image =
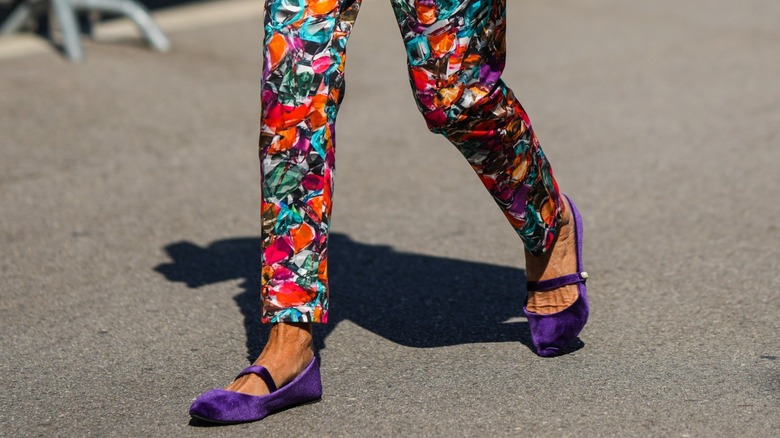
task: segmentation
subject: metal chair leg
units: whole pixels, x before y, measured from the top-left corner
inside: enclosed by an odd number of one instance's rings
[[[75,12],[68,0],[51,0],[52,6],[60,26],[63,40],[63,46],[66,54],[71,61],[75,62],[79,62],[83,60],[84,56],[81,40],[80,30],[77,21]]]
[[[80,38],[80,29],[76,18],[75,9],[94,10],[123,15],[133,21],[149,44],[158,51],[165,52],[169,50],[171,45],[169,39],[154,22],[146,9],[134,0],[15,0],[9,11],[0,22],[0,34],[9,34],[20,30],[28,18],[38,13],[38,6],[51,6],[59,23],[63,40],[64,51],[70,60],[76,62],[83,60],[84,54]]]
[[[34,0],[16,0],[11,6],[5,16],[0,19],[0,34],[9,34],[14,33],[20,30],[27,20],[32,15]]]
[[[76,8],[94,10],[119,14],[125,16],[134,22],[150,45],[158,51],[165,52],[170,49],[170,42],[166,36],[162,31],[154,22],[148,12],[144,7],[132,0],[66,0]]]

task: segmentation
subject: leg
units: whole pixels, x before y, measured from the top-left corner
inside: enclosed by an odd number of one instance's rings
[[[511,91],[500,78],[505,64],[505,0],[392,0],[396,16],[407,50],[409,69],[415,99],[431,130],[447,137],[466,158],[522,240],[526,250],[528,280],[534,281],[558,276],[575,268],[569,222],[571,217],[526,113]],[[571,304],[577,297],[576,287],[564,287],[544,294],[543,300],[529,293],[529,308],[542,312],[554,312]]]
[[[327,243],[335,160],[334,131],[337,112],[344,94],[344,72],[346,44],[362,0],[266,0],[260,155],[262,174],[262,321],[275,324],[268,343],[255,364],[267,366],[278,387],[292,379],[310,362],[313,354],[311,342],[311,323],[327,323],[328,292],[327,273]],[[245,375],[226,389],[258,395],[267,393],[266,385],[255,375]]]
[[[335,160],[334,137],[335,121],[339,105],[343,97],[346,42],[359,9],[360,0],[301,0],[291,1],[267,0],[266,27],[262,97],[263,110],[260,143],[260,155],[262,171],[262,274],[263,322],[327,322],[328,287],[327,282],[327,241]]]

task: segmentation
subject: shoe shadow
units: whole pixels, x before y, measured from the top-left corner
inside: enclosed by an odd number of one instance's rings
[[[519,342],[532,349],[527,322],[505,322],[511,318],[521,316],[525,295],[525,276],[523,270],[481,263],[399,252],[388,246],[359,243],[342,234],[332,233],[329,240],[330,322],[315,328],[316,348],[323,349],[330,333],[341,321],[347,319],[361,327],[400,345],[418,348],[430,348],[471,343],[504,342]],[[259,323],[260,298],[259,294],[260,238],[234,238],[216,241],[203,248],[190,242],[176,242],[164,247],[173,262],[159,265],[154,269],[173,282],[182,282],[193,288],[241,278],[243,291],[234,297],[243,315],[246,332],[247,359],[251,361],[258,356],[267,336],[268,326]]]

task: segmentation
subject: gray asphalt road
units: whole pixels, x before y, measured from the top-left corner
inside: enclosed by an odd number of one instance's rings
[[[580,336],[584,347],[558,359],[541,359],[529,351],[527,326],[520,310],[524,294],[521,245],[463,159],[445,140],[428,133],[415,109],[405,76],[404,55],[388,2],[367,0],[350,43],[347,97],[339,119],[338,172],[332,247],[333,323],[317,332],[323,361],[325,396],[321,403],[286,411],[254,424],[206,429],[189,425],[187,406],[199,392],[226,384],[257,352],[265,332],[257,323],[258,171],[256,161],[260,24],[250,20],[172,33],[175,51],[163,56],[129,43],[87,45],[88,63],[74,67],[55,55],[41,54],[0,62],[0,384],[0,435],[7,436],[375,436],[777,436],[780,425],[780,225],[780,57],[779,2],[769,0],[674,2],[510,0],[510,58],[505,77],[530,113],[563,190],[576,200],[586,219],[586,267],[591,274],[592,320]]]

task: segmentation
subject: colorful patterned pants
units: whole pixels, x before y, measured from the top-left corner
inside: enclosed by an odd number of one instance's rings
[[[260,155],[262,174],[262,322],[327,322],[328,294],[327,267],[327,240],[333,187],[335,124],[338,108],[343,98],[346,44],[363,0],[266,0]],[[525,110],[500,78],[505,64],[505,0],[391,0],[405,45],[413,95],[431,131],[445,135],[464,155],[531,253],[542,254],[554,243],[563,205],[552,172],[535,136]]]

